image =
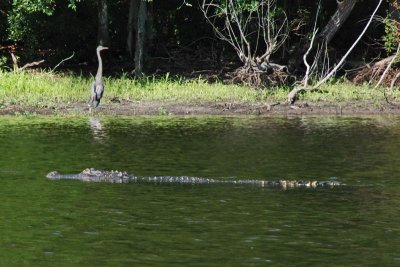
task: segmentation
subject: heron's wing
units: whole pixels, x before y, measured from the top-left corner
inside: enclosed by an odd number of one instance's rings
[[[102,98],[104,90],[104,87],[102,83],[101,84],[97,84],[95,87],[96,98],[99,102],[101,98]]]

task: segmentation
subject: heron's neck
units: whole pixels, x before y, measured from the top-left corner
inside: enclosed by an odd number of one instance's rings
[[[100,50],[97,50],[98,66],[98,68],[97,73],[95,78],[96,80],[100,80],[102,76],[102,60],[100,54]]]

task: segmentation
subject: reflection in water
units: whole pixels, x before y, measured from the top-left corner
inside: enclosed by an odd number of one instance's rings
[[[99,118],[93,117],[89,117],[89,123],[93,136],[94,140],[99,141],[106,139],[106,133],[104,130],[104,128]]]

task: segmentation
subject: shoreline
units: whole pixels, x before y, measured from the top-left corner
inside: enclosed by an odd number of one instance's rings
[[[0,115],[83,115],[92,114],[114,116],[143,116],[147,115],[152,116],[194,115],[229,116],[235,115],[242,116],[250,115],[271,116],[292,116],[311,115],[315,116],[322,115],[332,116],[349,115],[400,115],[400,103],[375,102],[363,101],[351,101],[335,103],[329,102],[321,102],[299,101],[292,105],[284,103],[261,101],[263,102],[243,103],[211,102],[203,103],[178,102],[157,101],[120,101],[120,103],[103,103],[94,111],[90,112],[86,103],[82,102],[63,104],[57,104],[41,107],[17,105],[11,105],[0,107]]]

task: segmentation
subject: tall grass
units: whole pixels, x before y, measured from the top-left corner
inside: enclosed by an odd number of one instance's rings
[[[201,78],[189,80],[177,77],[171,77],[167,75],[158,78],[151,76],[138,79],[125,76],[114,78],[104,77],[105,93],[103,102],[107,103],[115,97],[133,101],[167,101],[196,103],[207,102],[220,102],[253,103],[259,101],[284,101],[290,89],[282,87],[278,88],[268,88],[264,90],[257,90],[249,87],[237,85],[228,85],[221,82],[209,83]],[[56,105],[60,103],[82,103],[87,101],[89,96],[89,88],[94,78],[80,75],[53,74],[46,72],[0,72],[0,105],[40,106],[51,105]],[[329,84],[324,85],[319,92],[307,93],[300,96],[300,100],[309,101],[337,102],[344,101],[384,101],[383,89],[376,90],[365,86],[356,86],[350,83],[342,82],[341,83]],[[398,90],[387,92],[390,99],[395,100],[400,98],[400,94]]]

